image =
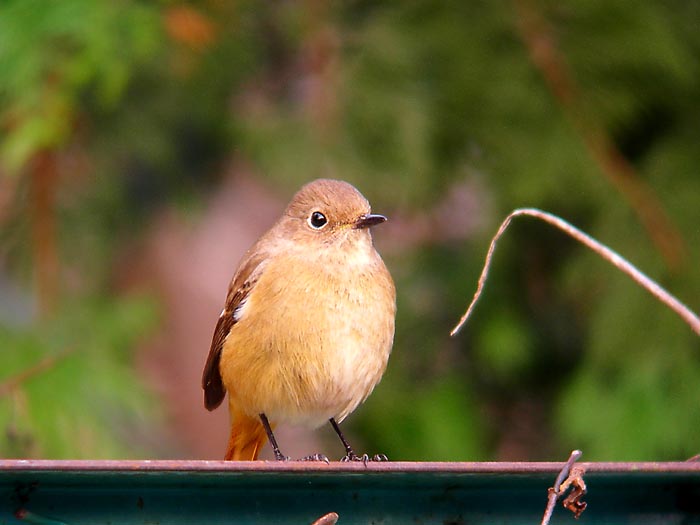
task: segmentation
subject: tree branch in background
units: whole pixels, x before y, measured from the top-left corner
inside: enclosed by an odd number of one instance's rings
[[[617,148],[604,129],[597,123],[593,122],[580,103],[579,89],[564,57],[558,48],[553,31],[531,0],[515,0],[519,32],[532,62],[542,75],[548,87],[578,134],[598,168],[627,201],[664,259],[669,269],[677,271],[684,261],[686,250],[683,239],[652,190],[643,180],[632,165]]]
[[[304,93],[304,107],[308,114],[314,131],[321,142],[332,140],[337,130],[338,118],[338,101],[337,84],[340,40],[331,18],[331,4],[321,0],[305,0],[305,16],[306,28],[300,57],[302,70],[298,73],[303,77]]]
[[[56,243],[55,220],[55,194],[57,179],[57,170],[55,153],[49,150],[43,150],[36,155],[30,168],[31,186],[31,202],[33,256],[36,292],[39,313],[42,317],[48,315],[53,311],[56,301],[58,290],[58,272],[59,264]]]
[[[26,381],[31,378],[52,368],[59,362],[75,351],[75,348],[68,348],[55,354],[46,356],[35,364],[3,380],[0,384],[0,398],[10,394]]]
[[[509,214],[500,226],[490,245],[474,296],[464,315],[450,333],[453,337],[460,330],[467,320],[480,296],[487,278],[492,258],[497,242],[503,234],[514,217],[521,216],[530,216],[536,218],[556,227],[593,251],[629,276],[638,284],[672,310],[687,323],[696,334],[700,335],[700,318],[685,305],[617,253],[564,220],[552,214],[533,208],[522,208],[515,210]]]

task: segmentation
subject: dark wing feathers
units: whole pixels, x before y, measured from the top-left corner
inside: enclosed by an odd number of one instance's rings
[[[220,372],[220,364],[222,351],[225,339],[236,322],[235,314],[238,307],[245,301],[257,279],[259,272],[255,271],[259,267],[263,257],[259,256],[250,259],[243,264],[240,270],[234,277],[229,288],[225,307],[216,325],[210,349],[202,375],[202,387],[204,391],[204,406],[211,411],[218,407],[224,399],[226,392]]]
[[[211,411],[218,407],[225,397],[225,390],[219,369],[223,342],[234,323],[232,312],[224,311],[220,317],[217,323],[209,353],[204,369],[202,379],[202,387],[204,390],[204,404],[207,409]]]

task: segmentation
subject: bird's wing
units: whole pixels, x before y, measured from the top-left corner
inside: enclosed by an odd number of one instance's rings
[[[266,259],[263,254],[258,254],[242,263],[240,268],[232,280],[228,292],[225,306],[218,320],[214,333],[210,349],[202,375],[202,387],[204,391],[204,406],[211,411],[218,407],[224,399],[226,391],[221,375],[219,367],[224,342],[230,331],[237,321],[237,309],[244,303],[253,287],[259,278],[262,261]]]

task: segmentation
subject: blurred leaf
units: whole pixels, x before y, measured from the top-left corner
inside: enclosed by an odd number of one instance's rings
[[[528,367],[532,365],[534,354],[532,346],[532,339],[522,321],[511,314],[505,312],[498,316],[482,320],[483,325],[478,333],[480,338],[476,345],[481,371],[506,384],[525,372]]]
[[[153,396],[133,373],[132,349],[135,343],[154,327],[156,319],[154,305],[149,299],[133,297],[112,303],[101,301],[66,307],[59,318],[27,330],[0,328],[0,344],[5,350],[0,355],[0,367],[3,371],[0,386],[27,375],[9,391],[0,388],[0,425],[8,440],[0,440],[0,456],[9,457],[80,458],[141,457],[157,454],[157,430],[159,422]],[[42,368],[35,367],[48,359],[49,366]]]
[[[394,378],[390,372],[380,388],[383,393],[368,400],[362,410],[361,420],[356,425],[371,441],[373,449],[386,454],[395,461],[474,461],[485,456],[485,428],[474,423],[479,420],[478,412],[464,379],[453,376],[440,378],[434,382],[411,386]]]
[[[68,141],[82,97],[91,90],[102,106],[113,107],[123,93],[133,68],[154,53],[158,45],[159,24],[154,8],[135,2],[110,3],[75,0],[45,3],[40,0],[10,0],[0,5],[0,123],[6,130],[5,139],[0,141],[0,161],[10,173],[15,173],[38,151],[45,148],[54,148]]]

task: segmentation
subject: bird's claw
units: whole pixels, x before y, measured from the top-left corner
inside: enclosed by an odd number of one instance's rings
[[[300,459],[299,461],[315,461],[324,462],[327,464],[331,463],[330,462],[328,458],[328,457],[322,454],[317,453],[312,455],[306,456]]]
[[[363,462],[366,466],[366,464],[369,460],[369,456],[366,454],[361,455],[363,456],[358,456],[357,454],[353,453],[349,453],[339,461],[344,462]]]
[[[387,455],[381,454],[376,454],[370,458],[367,453],[359,456],[353,452],[349,453],[340,460],[342,462],[362,462],[366,466],[368,462],[379,462],[388,461]]]

